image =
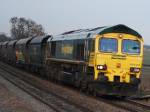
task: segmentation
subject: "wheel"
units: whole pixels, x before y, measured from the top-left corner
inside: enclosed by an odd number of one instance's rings
[[[94,90],[93,91],[93,87],[92,84],[88,84],[87,91],[90,96]]]
[[[75,80],[74,83],[75,83],[75,87],[79,88],[80,86],[80,81],[79,80]]]
[[[86,94],[89,95],[90,95],[90,91],[91,93],[90,88],[90,84],[87,85]]]
[[[97,97],[97,93],[96,89],[93,89],[93,93],[92,91],[94,97]]]
[[[87,82],[85,81],[81,81],[81,91],[85,92],[85,91],[87,88]]]

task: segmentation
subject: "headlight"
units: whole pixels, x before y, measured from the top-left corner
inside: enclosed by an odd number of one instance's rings
[[[130,69],[130,73],[131,72],[137,73],[140,72],[140,68],[135,68],[131,67]]]
[[[105,65],[97,65],[97,70],[107,70],[107,66]]]

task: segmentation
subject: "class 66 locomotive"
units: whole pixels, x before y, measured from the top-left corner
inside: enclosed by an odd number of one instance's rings
[[[99,27],[92,29],[82,29],[66,32],[60,35],[37,37],[32,37],[24,39],[8,42],[0,43],[1,47],[0,55],[2,60],[9,60],[9,62],[15,62],[16,66],[20,66],[32,71],[39,72],[45,76],[49,79],[57,82],[61,82],[72,85],[79,88],[84,91],[90,92],[94,94],[108,95],[125,96],[129,96],[135,94],[138,89],[140,82],[140,76],[142,67],[143,55],[143,38],[139,33],[125,25],[119,24],[120,25],[111,26]]]
[[[87,91],[91,91],[105,95],[128,96],[134,94],[138,90],[138,86],[140,82],[140,77],[142,65],[143,55],[143,41],[142,37],[139,33],[128,27],[124,25],[116,25],[109,27],[100,27],[93,29],[78,30],[74,31],[66,32],[61,35],[55,36],[51,39],[49,39],[49,44],[51,49],[51,53],[49,58],[47,58],[47,63],[50,71],[54,72],[54,77],[58,73],[57,79],[59,76],[61,81],[62,80],[65,82],[70,83],[78,87],[78,86],[82,89]]]

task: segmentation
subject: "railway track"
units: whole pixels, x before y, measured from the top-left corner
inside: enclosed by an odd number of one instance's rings
[[[148,101],[150,100],[150,92],[148,92],[148,94],[141,95],[137,95],[130,97],[129,98],[129,99],[134,100],[140,100],[143,101],[141,100],[145,101],[143,100]]]
[[[26,76],[26,74],[22,73],[16,69],[8,65],[6,65],[0,62],[0,68],[4,70],[5,73],[6,71],[5,75],[1,74],[0,72],[0,75],[3,75],[4,78],[8,80],[12,83],[17,86],[19,85],[19,88],[23,89],[26,92],[35,98],[39,100],[46,105],[47,105],[53,109],[54,111],[59,112],[71,112],[69,111],[76,112],[92,112],[92,110],[88,110],[90,109],[84,107],[79,104],[77,104],[66,99],[48,90],[43,88],[43,87],[38,84],[35,83]],[[134,100],[129,99],[123,100],[112,100],[99,97],[97,98],[96,96],[96,99],[100,99],[99,100],[114,106],[118,108],[120,108],[126,110],[130,112],[150,112],[150,106],[142,104],[142,103],[137,102]]]
[[[137,106],[147,110],[150,112],[150,106],[149,106],[145,104],[143,104],[139,102],[134,100],[126,99],[126,102]]]
[[[48,106],[54,110],[54,111],[59,112],[92,112],[92,110],[90,110],[87,108],[75,103],[58,95],[40,86],[41,85],[33,82],[29,79],[28,78],[24,73],[20,73],[20,72],[16,70],[11,68],[12,67],[7,66],[4,64],[0,63],[1,66],[0,67],[3,71],[3,73],[0,72],[0,75],[13,84],[27,93],[44,104]],[[18,75],[19,73],[19,77]]]
[[[132,112],[150,112],[150,106],[146,105],[136,101],[128,99],[126,99],[122,101],[117,101],[113,104],[115,104],[120,107]]]
[[[134,100],[126,99],[123,100],[123,99],[105,98],[100,97],[98,98],[99,100],[114,106],[121,109],[126,110],[130,112],[150,112],[150,106],[143,104]]]

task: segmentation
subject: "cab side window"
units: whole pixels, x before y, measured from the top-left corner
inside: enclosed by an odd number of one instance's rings
[[[84,50],[85,44],[85,40],[76,40],[76,59],[79,60],[84,60]]]
[[[57,42],[53,41],[51,43],[51,56],[54,57],[55,57],[56,51],[56,43]]]
[[[88,48],[90,52],[94,52],[95,48],[95,40],[93,39],[89,39],[88,42]]]

